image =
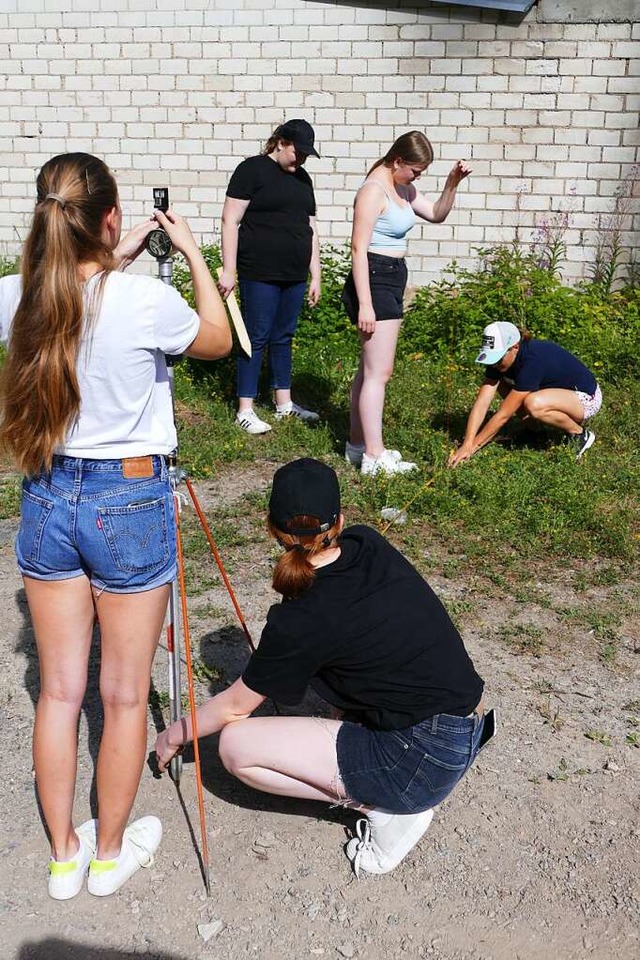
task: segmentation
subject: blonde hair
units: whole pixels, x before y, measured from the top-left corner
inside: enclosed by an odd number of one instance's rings
[[[274,569],[272,583],[273,589],[287,598],[297,597],[311,586],[315,577],[315,567],[309,562],[313,556],[334,545],[335,538],[340,534],[341,520],[337,521],[328,531],[317,534],[303,535],[294,535],[278,529],[269,517],[267,523],[270,534],[278,541],[285,551],[279,558]],[[317,529],[320,524],[319,518],[305,515],[291,518],[291,526],[297,529]]]
[[[85,327],[83,285],[79,269],[81,262],[96,262],[105,271],[102,282],[114,265],[112,250],[102,237],[104,215],[118,205],[117,185],[107,166],[97,158],[85,153],[70,153],[56,156],[43,165],[37,179],[37,199],[31,227],[21,258],[22,293],[12,325],[7,356],[0,384],[0,445],[11,454],[20,470],[27,475],[50,469],[55,448],[62,443],[79,415],[81,399],[76,369],[79,347]],[[92,306],[97,309],[102,286]]]
[[[431,164],[434,158],[433,148],[427,137],[419,131],[410,131],[397,138],[384,156],[376,162],[369,172],[370,173],[381,165],[392,166],[395,160],[399,160],[406,164],[412,164],[425,167]]]
[[[262,155],[270,155],[276,148],[279,143],[281,143],[285,146],[289,146],[293,141],[288,140],[278,135],[276,130],[266,142],[262,151]]]

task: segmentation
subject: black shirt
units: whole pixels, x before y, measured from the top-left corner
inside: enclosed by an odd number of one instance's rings
[[[597,384],[594,376],[584,364],[571,353],[553,341],[532,339],[522,341],[514,362],[504,374],[492,366],[487,367],[486,378],[491,381],[502,380],[518,391],[529,392],[550,388],[577,390],[592,396],[595,392]]]
[[[239,278],[274,283],[292,283],[307,281],[312,250],[312,230],[309,220],[317,212],[311,179],[302,166],[292,173],[283,170],[276,161],[264,155],[247,158],[235,170],[228,185],[227,197],[250,201],[239,227],[237,269]]]
[[[411,564],[375,530],[360,525],[347,528],[340,537],[341,554],[335,562],[316,569],[314,584],[299,597],[271,606],[258,650],[252,655],[242,680],[256,692],[288,704],[300,702],[309,683],[330,703],[356,716],[352,718],[378,729],[403,729],[438,713],[470,714],[480,701],[483,687],[459,635],[439,599]]]

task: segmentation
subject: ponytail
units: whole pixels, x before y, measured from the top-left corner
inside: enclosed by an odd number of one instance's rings
[[[79,269],[82,263],[96,262],[103,270],[102,284],[113,264],[112,250],[102,237],[104,215],[119,204],[114,177],[102,161],[88,154],[77,153],[55,156],[43,166],[37,180],[37,198],[32,225],[21,257],[22,293],[13,322],[8,345],[8,354],[0,384],[0,445],[11,454],[20,470],[27,475],[50,469],[55,449],[64,443],[79,414],[81,401],[76,365],[81,341],[85,330],[86,307],[83,282]],[[101,283],[92,307],[95,312],[103,288]]]
[[[276,528],[270,518],[267,526],[272,536],[276,538],[285,551],[277,560],[273,573],[272,588],[286,598],[295,598],[310,588],[315,578],[316,569],[310,561],[312,557],[333,546],[341,528],[340,520],[326,532],[307,536],[299,536],[286,533]],[[318,517],[300,516],[291,519],[291,524],[297,529],[303,528],[317,529],[319,524]]]
[[[433,148],[427,137],[419,131],[409,131],[396,139],[383,158],[378,160],[369,171],[367,176],[381,165],[392,166],[395,160],[400,160],[404,163],[427,167],[433,162],[434,156]]]

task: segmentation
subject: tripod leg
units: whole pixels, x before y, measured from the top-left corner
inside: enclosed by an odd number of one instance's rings
[[[176,538],[178,569],[178,579],[184,637],[188,687],[189,696],[197,793],[200,818],[201,834],[201,857],[207,896],[211,897],[208,845],[203,794],[200,755],[198,738],[195,696],[190,637],[184,569],[184,563],[180,527],[180,513],[178,508],[175,513],[176,525]]]
[[[170,724],[176,722],[182,715],[181,700],[180,623],[179,619],[180,601],[179,582],[177,578],[172,582],[167,617],[167,627],[166,631],[168,658]],[[179,784],[182,772],[182,757],[179,753],[172,760],[170,764],[170,773],[174,783]]]

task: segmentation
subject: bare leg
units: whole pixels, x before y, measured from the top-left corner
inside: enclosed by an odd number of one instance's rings
[[[268,793],[334,803],[346,800],[338,769],[336,743],[340,722],[335,720],[301,717],[271,717],[267,718],[252,718],[231,723],[224,727],[220,736],[220,757],[227,770],[247,785]]]
[[[361,354],[358,370],[352,384],[350,395],[350,428],[349,439],[352,444],[359,446],[364,444],[364,435],[363,435],[359,409],[360,397],[363,381],[363,358]]]
[[[56,860],[69,860],[78,851],[78,840],[73,827],[72,818],[77,766],[77,732],[79,715],[86,687],[88,662],[94,619],[94,608],[90,585],[87,577],[81,576],[70,580],[44,581],[23,577],[36,639],[40,669],[40,695],[37,703],[33,739],[33,755],[38,794],[51,839],[52,855]]]
[[[275,402],[277,406],[283,406],[287,404],[291,401],[291,388],[277,388],[274,392],[274,396]]]
[[[382,434],[382,422],[386,388],[393,371],[397,341],[402,320],[383,320],[377,323],[373,335],[361,335],[362,355],[362,381],[359,392],[358,409],[361,429],[367,455],[374,458],[379,457],[384,449]]]
[[[534,392],[528,395],[524,403],[525,410],[533,419],[561,429],[572,435],[579,435],[582,431],[582,422],[584,418],[584,410],[574,391],[557,388],[549,388]]]
[[[98,854],[99,859],[111,859],[119,854],[124,830],[136,796],[147,747],[147,703],[152,662],[160,634],[169,596],[170,585],[166,585],[152,590],[131,594],[100,593],[95,599],[100,623],[102,657],[101,662],[100,689],[104,710],[104,726],[97,764],[97,784],[99,811]]]

